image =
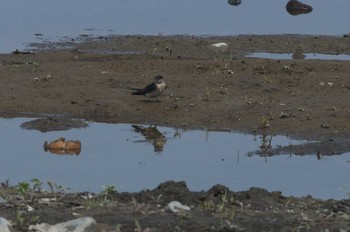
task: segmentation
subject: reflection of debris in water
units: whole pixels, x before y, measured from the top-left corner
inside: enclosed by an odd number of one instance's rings
[[[293,15],[306,14],[312,12],[313,8],[310,6],[306,4],[300,2],[296,0],[290,0],[286,5],[286,9],[289,14]]]
[[[44,149],[46,152],[48,151],[52,153],[61,155],[66,154],[68,154],[73,155],[71,154],[79,155],[81,151],[81,142],[78,140],[71,140],[65,141],[65,138],[62,137],[49,143],[46,141],[44,144]]]
[[[265,134],[263,134],[261,138],[261,143],[260,147],[261,151],[265,151],[271,148],[272,147],[271,143],[272,145],[272,136],[269,136]]]
[[[272,156],[284,154],[291,154],[303,156],[304,155],[315,155],[318,160],[325,156],[340,155],[346,153],[350,151],[350,142],[346,140],[341,139],[336,141],[330,139],[322,141],[315,142],[311,142],[303,144],[292,145],[292,144],[285,146],[278,146],[275,148],[270,147],[270,148],[258,150],[253,152],[248,152],[248,156],[256,155],[265,156]]]
[[[299,49],[295,49],[297,50],[293,53],[293,56],[292,54],[293,59],[304,59],[306,57],[305,54],[304,54],[302,49],[300,47]]]
[[[147,141],[152,143],[154,147],[154,151],[163,151],[164,147],[165,142],[166,144],[166,139],[164,135],[155,127],[157,126],[152,126],[146,127],[138,125],[132,125],[136,132],[140,133],[144,136]]]
[[[18,55],[19,54],[35,54],[35,52],[33,51],[19,51],[17,48],[16,50],[11,53]]]
[[[42,132],[56,131],[63,130],[68,130],[74,128],[84,128],[88,126],[88,124],[85,120],[75,119],[60,117],[44,117],[46,118],[41,118],[25,122],[21,124],[21,128],[29,130],[38,130]]]

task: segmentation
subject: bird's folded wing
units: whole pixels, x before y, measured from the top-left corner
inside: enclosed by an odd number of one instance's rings
[[[149,93],[157,89],[157,85],[154,83],[152,83],[148,85],[142,90],[144,93]]]

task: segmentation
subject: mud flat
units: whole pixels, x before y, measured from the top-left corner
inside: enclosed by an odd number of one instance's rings
[[[320,141],[310,151],[316,155],[327,155],[348,152],[349,142],[350,62],[334,60],[305,60],[301,54],[306,53],[337,54],[349,54],[349,37],[307,36],[290,35],[262,36],[249,35],[230,37],[144,36],[117,36],[88,38],[81,42],[48,43],[37,45],[40,49],[31,53],[2,54],[0,69],[0,117],[35,116],[60,116],[70,118],[79,118],[101,122],[141,123],[186,128],[202,128],[212,130],[230,130],[272,135],[279,134]],[[99,228],[104,228],[108,231],[132,231],[136,228],[140,231],[277,231],[327,231],[339,231],[349,229],[349,201],[315,200],[310,196],[303,198],[285,197],[281,194],[253,188],[245,192],[237,193],[227,190],[217,192],[215,188],[202,193],[190,192],[183,183],[167,183],[154,190],[137,193],[116,193],[109,196],[107,200],[100,196],[85,200],[82,196],[88,193],[70,194],[58,194],[54,203],[45,205],[38,203],[39,193],[33,193],[18,202],[3,186],[1,197],[6,201],[0,205],[4,217],[16,221],[16,213],[28,204],[38,209],[24,214],[27,219],[38,216],[36,221],[53,224],[80,216],[90,216],[96,219]],[[133,96],[125,86],[142,87],[149,83],[157,73],[163,75],[169,87],[158,103],[146,103],[141,96]],[[295,59],[285,60],[246,58],[245,54],[259,52],[296,54]],[[190,206],[191,210],[178,215],[164,210],[169,202],[174,200]],[[210,45],[224,42],[228,45],[217,48]],[[17,229],[24,230],[17,222]]]

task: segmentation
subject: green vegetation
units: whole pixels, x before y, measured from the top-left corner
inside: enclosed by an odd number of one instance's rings
[[[19,210],[17,209],[16,217],[15,221],[16,227],[22,231],[27,231],[27,230],[29,226],[30,225],[34,224],[38,222],[40,218],[39,216],[30,215],[26,213],[23,212],[25,211]]]
[[[230,220],[234,218],[236,213],[236,208],[233,203],[235,202],[233,197],[228,197],[227,192],[224,192],[224,193],[220,195],[220,199],[218,203],[216,200],[218,199],[213,200],[213,199],[206,201],[204,201],[203,206],[205,210],[214,212],[218,213],[222,213],[226,215]]]
[[[103,188],[102,194],[104,195],[105,199],[106,200],[115,193],[118,191],[116,190],[115,186],[111,185],[104,185]]]
[[[27,182],[19,182],[15,187],[17,191],[18,194],[22,195],[26,195],[30,192],[31,188],[30,190],[30,184]]]

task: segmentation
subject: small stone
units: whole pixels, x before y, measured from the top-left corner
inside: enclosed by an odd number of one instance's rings
[[[330,128],[330,125],[328,124],[321,124],[321,128],[328,129]]]
[[[288,118],[288,114],[282,112],[281,114],[280,112],[279,118]]]

